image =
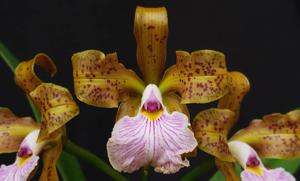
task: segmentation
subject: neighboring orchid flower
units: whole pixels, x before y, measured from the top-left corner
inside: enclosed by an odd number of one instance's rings
[[[229,93],[220,100],[218,107],[227,109],[209,109],[198,113],[193,121],[192,127],[200,149],[216,157],[216,164],[228,180],[239,180],[231,162],[238,161],[245,170],[241,176],[243,181],[254,180],[269,180],[275,181],[284,180],[289,181],[295,180],[291,175],[282,169],[266,170],[258,156],[264,158],[289,159],[300,156],[300,142],[298,138],[300,133],[300,110],[292,111],[284,115],[278,113],[264,116],[262,120],[255,120],[246,128],[235,133],[231,139],[232,141],[228,143],[227,137],[230,130],[238,118],[241,101],[249,89],[249,83],[246,77],[239,73],[232,72],[228,74],[231,80]],[[250,148],[247,144],[251,146]]]
[[[60,86],[49,83],[44,83],[35,75],[34,70],[35,64],[39,65],[53,75],[55,74],[56,70],[55,64],[52,61],[46,54],[37,54],[32,60],[21,62],[15,70],[15,81],[29,96],[37,107],[41,111],[42,119],[41,125],[29,117],[21,118],[16,117],[8,108],[0,108],[0,153],[6,153],[17,152],[16,161],[10,166],[1,165],[0,170],[0,180],[6,181],[27,181],[38,163],[39,155],[43,150],[43,169],[40,178],[41,181],[49,180],[54,181],[58,181],[58,177],[56,169],[56,163],[62,151],[62,138],[64,134],[63,125],[79,113],[79,109],[68,90]]]
[[[22,142],[18,151],[17,154],[16,160],[14,164],[8,166],[2,165],[0,168],[0,180],[3,181],[26,181],[29,177],[30,174],[34,169],[38,163],[39,158],[38,154],[39,154],[46,143],[46,141],[43,141],[39,143],[36,143],[39,132],[39,130],[34,130],[28,134]]]
[[[35,146],[29,138],[32,138],[32,133],[40,127],[34,122],[34,120],[28,117],[20,118],[16,117],[9,109],[0,107],[0,112],[0,153],[8,153],[15,152],[19,150],[15,163],[9,166],[1,165],[0,170],[0,181],[9,181],[13,180],[22,181],[26,181],[32,171],[35,167],[37,163],[39,157],[32,153],[36,153],[41,152],[39,148]],[[27,135],[29,136],[22,142],[23,138]]]
[[[239,141],[230,141],[228,144],[230,151],[233,156],[242,167],[243,167],[244,171],[241,172],[241,177],[242,181],[296,181],[296,180],[291,174],[287,172],[282,168],[270,169],[266,169],[263,164],[259,157],[253,148],[252,148],[247,144],[243,142]]]
[[[90,105],[108,108],[119,107],[115,125],[107,145],[108,156],[111,164],[117,170],[131,173],[144,166],[150,165],[154,167],[155,171],[167,174],[177,172],[180,168],[189,166],[189,161],[181,154],[192,152],[197,145],[193,132],[190,130],[189,113],[185,104],[192,103],[206,103],[214,101],[225,95],[228,91],[228,81],[224,54],[210,50],[200,50],[190,54],[184,51],[176,51],[176,65],[171,66],[160,80],[166,59],[166,49],[168,30],[167,14],[165,8],[146,8],[138,7],[136,11],[134,28],[137,44],[137,61],[144,77],[144,82],[133,72],[119,63],[116,53],[105,55],[101,52],[96,50],[88,50],[74,54],[72,58],[75,93],[78,99]]]

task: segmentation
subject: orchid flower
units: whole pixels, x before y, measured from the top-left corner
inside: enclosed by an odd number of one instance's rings
[[[137,7],[135,16],[134,31],[137,43],[137,61],[144,78],[143,82],[132,70],[126,69],[119,61],[116,53],[106,55],[100,51],[94,50],[88,50],[74,54],[72,58],[75,93],[78,99],[87,104],[99,107],[110,108],[119,107],[111,137],[107,143],[108,158],[113,168],[121,172],[133,172],[144,166],[151,165],[156,172],[168,174],[176,172],[183,167],[189,166],[189,161],[181,155],[193,151],[198,144],[190,127],[189,118],[189,113],[185,104],[194,103],[206,103],[214,101],[224,96],[228,91],[228,81],[225,58],[222,53],[210,50],[201,50],[190,53],[183,51],[176,51],[176,64],[165,71],[164,76],[160,80],[166,59],[166,52],[168,29],[167,13],[165,8],[147,8]]]
[[[56,169],[56,163],[62,151],[62,139],[64,135],[64,130],[63,125],[79,113],[79,109],[68,90],[60,86],[49,83],[44,83],[35,75],[34,70],[35,63],[40,66],[53,75],[56,73],[56,67],[52,60],[45,54],[37,54],[32,60],[21,62],[15,70],[15,81],[29,96],[40,111],[42,116],[41,123],[35,122],[32,118],[28,117],[20,118],[16,116],[7,108],[0,108],[0,132],[1,136],[0,141],[0,153],[8,153],[17,152],[17,154],[15,162],[9,166],[1,165],[0,170],[0,180],[7,181],[25,181],[29,180],[31,175],[38,163],[39,155],[42,154],[43,158],[43,169],[39,180],[58,180],[58,177]]]
[[[298,138],[300,133],[300,110],[292,111],[284,115],[276,113],[264,116],[262,120],[257,119],[252,121],[248,127],[240,130],[233,135],[229,142],[227,138],[229,132],[231,128],[238,119],[241,102],[248,91],[250,86],[248,80],[243,74],[236,72],[229,72],[230,82],[230,88],[229,93],[220,100],[218,105],[219,109],[211,109],[205,110],[197,114],[193,121],[192,127],[200,149],[216,157],[216,164],[228,180],[239,180],[233,167],[232,162],[237,162],[245,169],[241,174],[242,181],[258,180],[287,181],[294,181],[294,177],[281,168],[267,170],[264,166],[259,157],[265,158],[286,159],[291,159],[300,156],[300,142]]]
[[[241,172],[241,177],[242,181],[292,181],[296,181],[296,180],[291,174],[287,172],[282,168],[270,169],[266,169],[263,164],[255,150],[249,146],[249,145],[244,142],[238,141],[230,141],[228,144],[230,151],[233,156],[242,167],[243,167],[244,171]]]

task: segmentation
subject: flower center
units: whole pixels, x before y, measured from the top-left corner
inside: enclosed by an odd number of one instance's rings
[[[154,94],[151,93],[151,96],[146,101],[143,106],[143,112],[146,117],[151,120],[155,120],[159,118],[161,116],[162,110],[162,106],[160,102],[158,101],[154,95]]]
[[[262,169],[258,166],[260,165],[260,161],[257,159],[256,155],[250,155],[248,158],[247,163],[246,161],[247,170],[251,171],[251,172],[255,173],[260,176],[264,175],[263,174],[263,172]]]
[[[154,101],[150,100],[151,101],[147,101],[144,105],[144,109],[149,112],[155,112],[161,109],[161,105],[158,101]]]
[[[260,162],[257,158],[256,155],[250,155],[246,163],[246,166],[249,167],[254,167],[259,166]]]
[[[145,117],[149,118],[148,119],[153,121],[159,119],[160,116],[162,115],[164,107],[162,104],[162,97],[160,92],[157,86],[153,84],[149,84],[144,90],[141,102],[142,108],[141,106],[141,111]]]
[[[23,148],[22,146],[19,150],[17,154],[18,156],[18,157],[22,158],[26,158],[32,155],[32,150],[29,148],[25,146]]]

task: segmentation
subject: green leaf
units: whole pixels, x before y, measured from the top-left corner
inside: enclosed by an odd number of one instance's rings
[[[81,170],[79,162],[77,158],[70,154],[64,151],[63,151],[57,164],[57,168],[58,168],[63,180],[64,181],[75,181],[73,180],[80,181],[84,181],[86,180],[84,175],[82,171]]]
[[[221,172],[221,171],[218,170],[210,179],[209,181],[226,181],[226,180],[224,176]]]
[[[292,174],[294,174],[299,170],[300,166],[300,158],[296,158],[298,159],[288,160],[283,160],[271,159],[267,159],[263,160],[264,163],[267,168],[275,168],[280,167],[284,168],[284,169]]]
[[[14,74],[15,69],[17,66],[19,62],[17,58],[1,43],[3,42],[0,42],[0,56],[5,62],[9,67]]]
[[[65,151],[72,154],[94,166],[104,173],[112,178],[117,181],[128,181],[124,176],[117,171],[113,169],[113,168],[100,158],[94,154],[83,148],[73,143],[69,140],[65,143],[64,147]]]
[[[199,179],[202,175],[207,173],[207,172],[211,170],[215,167],[214,158],[212,157],[210,157],[205,160],[202,161],[199,165],[194,167],[192,170],[182,177],[180,181],[194,181],[199,180]]]

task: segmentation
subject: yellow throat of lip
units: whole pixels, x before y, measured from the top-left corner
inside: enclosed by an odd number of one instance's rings
[[[163,111],[164,110],[158,110],[154,112],[149,112],[145,110],[142,110],[142,114],[146,117],[151,121],[155,121],[156,120],[162,115]]]
[[[260,176],[264,175],[263,174],[263,172],[261,168],[257,166],[255,167],[253,167],[247,166],[246,169]]]
[[[24,165],[31,157],[31,156],[24,158],[20,158],[19,156],[18,166],[20,167]]]

